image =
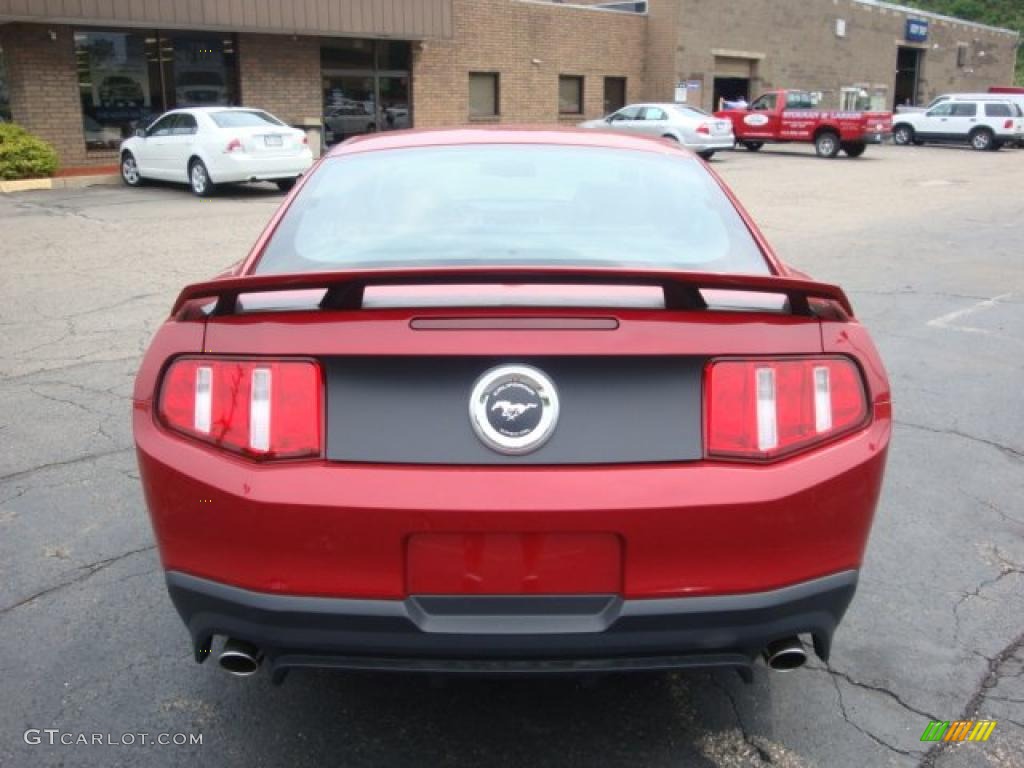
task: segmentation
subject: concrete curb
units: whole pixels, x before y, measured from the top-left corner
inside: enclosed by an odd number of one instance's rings
[[[120,176],[116,174],[101,174],[99,175],[90,175],[8,181],[0,181],[0,193],[8,194],[18,192],[41,190],[68,189],[77,189],[95,185],[107,185],[120,183]]]

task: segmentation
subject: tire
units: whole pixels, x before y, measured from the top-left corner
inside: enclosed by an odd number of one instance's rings
[[[704,160],[709,162],[715,154],[716,150],[711,150],[707,151],[704,151],[696,153]]]
[[[914,137],[914,131],[911,126],[904,124],[899,124],[894,127],[893,132],[893,137],[894,143],[901,146],[905,146],[917,143]]]
[[[862,156],[866,150],[866,145],[862,143],[843,143],[841,149],[851,158],[858,158]]]
[[[291,190],[295,185],[296,181],[295,177],[290,179],[281,179],[274,182],[280,191],[285,193]]]
[[[120,169],[122,181],[129,187],[138,187],[142,185],[144,180],[139,172],[135,159],[131,152],[126,151],[122,155]]]
[[[996,141],[993,145],[993,151],[997,151],[1002,149],[1005,145],[1005,142],[1001,141]]]
[[[740,143],[748,150],[752,152],[757,152],[764,146],[764,142],[757,142],[745,141]]]
[[[207,168],[201,159],[193,159],[189,166],[189,185],[193,193],[199,197],[206,197],[213,194],[215,186],[210,179]]]
[[[979,151],[995,151],[997,148],[993,132],[986,128],[981,128],[973,130],[968,138],[972,148]]]
[[[841,145],[838,135],[831,131],[823,131],[815,137],[814,143],[816,152],[819,157],[828,158],[834,158],[840,153]]]

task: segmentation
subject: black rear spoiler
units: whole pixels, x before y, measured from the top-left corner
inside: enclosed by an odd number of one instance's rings
[[[213,315],[228,315],[236,313],[238,296],[245,294],[284,291],[326,289],[320,305],[322,309],[361,309],[365,288],[375,286],[506,284],[658,286],[664,291],[666,310],[699,310],[708,308],[700,289],[736,291],[786,295],[792,315],[815,316],[809,301],[815,299],[837,303],[848,317],[853,317],[853,309],[846,295],[838,286],[795,277],[637,269],[557,267],[494,267],[473,266],[385,269],[253,275],[221,278],[186,286],[177,298],[171,314],[176,316],[187,303],[201,299],[215,301]]]

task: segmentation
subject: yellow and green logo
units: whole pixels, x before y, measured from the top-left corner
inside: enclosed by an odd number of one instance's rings
[[[931,721],[922,734],[921,741],[933,742],[942,741],[974,741],[979,742],[988,741],[998,721],[983,720],[975,721],[968,721]]]

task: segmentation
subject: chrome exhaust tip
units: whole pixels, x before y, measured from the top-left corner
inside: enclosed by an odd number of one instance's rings
[[[218,658],[219,667],[230,675],[241,677],[249,677],[256,673],[262,661],[262,654],[254,645],[230,637],[226,642],[223,649]]]
[[[763,656],[768,667],[776,671],[790,671],[800,668],[807,662],[807,652],[798,637],[795,636],[771,642],[763,651]]]

